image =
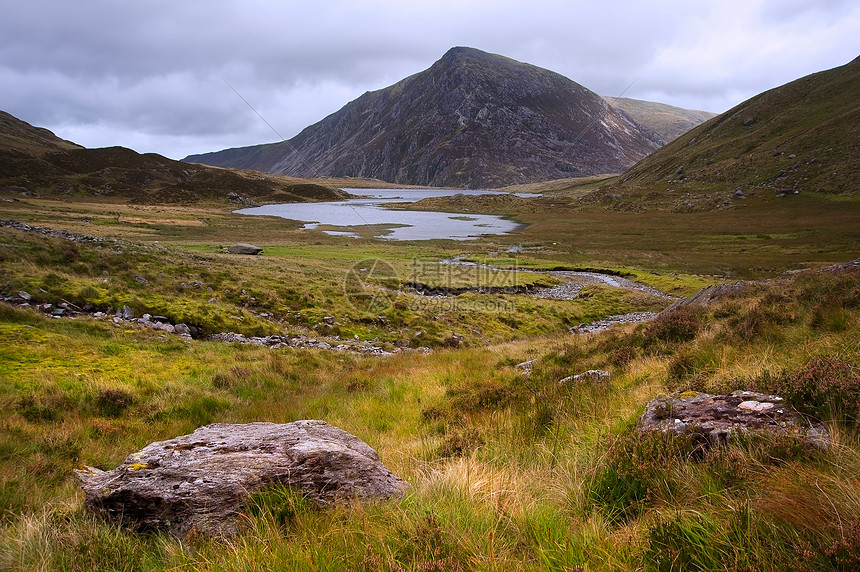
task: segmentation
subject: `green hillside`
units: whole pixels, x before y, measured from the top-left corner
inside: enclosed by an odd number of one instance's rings
[[[858,189],[857,174],[860,170],[860,57],[846,65],[807,76],[754,97],[692,130],[641,161],[614,183],[589,196],[589,201],[600,201],[622,210],[669,208],[684,210],[710,209],[725,206],[744,197],[782,197],[803,193],[811,193],[852,198]]]

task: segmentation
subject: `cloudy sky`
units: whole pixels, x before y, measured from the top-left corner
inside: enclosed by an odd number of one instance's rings
[[[119,145],[180,159],[189,154],[287,139],[369,90],[379,89],[429,67],[452,46],[470,46],[548,68],[604,95],[620,95],[720,113],[758,93],[810,73],[842,65],[860,55],[860,3],[855,0],[601,0],[439,0],[416,2],[400,0],[136,0],[26,0],[5,3],[0,21],[0,109],[88,147]],[[275,132],[243,100],[255,108]]]

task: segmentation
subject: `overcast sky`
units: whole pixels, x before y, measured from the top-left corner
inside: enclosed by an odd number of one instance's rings
[[[180,159],[189,154],[287,139],[369,90],[379,89],[427,68],[453,46],[472,46],[556,71],[600,94],[631,97],[719,113],[760,92],[814,72],[842,65],[860,55],[860,3],[856,0],[662,0],[603,0],[595,3],[572,0],[438,0],[419,2],[400,0],[293,1],[289,0],[27,0],[4,3],[0,25],[0,109],[87,147],[119,145]],[[242,97],[270,123],[279,136],[243,102]]]

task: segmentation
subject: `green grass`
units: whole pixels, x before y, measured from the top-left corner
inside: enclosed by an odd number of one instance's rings
[[[0,229],[3,286],[7,292],[32,292],[33,303],[69,303],[110,313],[127,305],[137,314],[165,315],[173,322],[199,326],[206,334],[233,330],[250,336],[279,333],[316,334],[328,337],[374,339],[392,349],[396,343],[436,347],[454,332],[462,331],[472,343],[483,343],[565,331],[569,327],[607,315],[646,309],[659,309],[665,302],[642,295],[610,289],[593,289],[588,297],[566,303],[505,294],[467,294],[443,299],[424,298],[405,286],[409,283],[450,288],[554,285],[557,281],[541,274],[440,264],[451,253],[440,248],[407,245],[398,251],[369,242],[349,249],[333,244],[271,246],[262,257],[246,257],[215,252],[203,253],[196,242],[185,248],[122,242],[78,243],[41,237],[9,229]],[[374,274],[360,284],[361,290],[382,295],[386,303],[377,308],[362,304],[346,281],[350,267],[373,267],[379,260],[392,273]],[[332,325],[322,320],[329,315],[334,318]]]
[[[631,426],[647,399],[669,388],[766,389],[764,372],[800,372],[815,356],[835,354],[852,369],[860,362],[857,295],[860,279],[856,271],[847,275],[811,274],[735,296],[695,315],[699,326],[681,331],[674,324],[638,326],[588,337],[535,341],[375,358],[318,351],[282,350],[182,341],[135,329],[129,331],[86,320],[49,320],[26,310],[4,308],[4,350],[0,364],[3,379],[0,478],[0,564],[13,569],[117,569],[203,569],[449,570],[668,569],[723,566],[738,569],[849,570],[858,546],[852,532],[860,519],[856,473],[860,466],[856,429],[838,410],[821,410],[837,441],[832,452],[814,454],[780,441],[745,441],[698,459],[687,456],[671,440],[643,441],[632,437]],[[413,485],[402,501],[318,509],[288,491],[275,489],[255,495],[239,536],[228,542],[195,537],[181,544],[160,535],[138,536],[84,514],[71,470],[84,463],[110,469],[146,443],[185,433],[206,422],[283,421],[318,417],[361,437],[379,451],[385,464]],[[609,368],[614,378],[607,384],[557,385],[559,378],[593,367]],[[756,310],[781,327],[752,330],[737,345],[734,330]],[[826,303],[848,312],[848,327],[835,329],[817,319],[817,306]],[[673,376],[673,361],[687,355],[713,356],[682,379]],[[537,358],[531,377],[523,378],[512,365],[528,358]]]
[[[856,426],[856,373],[860,364],[860,276],[854,272],[782,274],[786,270],[851,258],[852,210],[836,211],[813,199],[764,222],[760,212],[633,215],[598,212],[531,214],[533,224],[520,234],[467,243],[393,243],[341,239],[297,230],[289,221],[239,217],[220,207],[135,207],[43,201],[9,207],[2,217],[116,239],[99,246],[0,229],[0,284],[5,292],[28,291],[37,302],[133,308],[218,330],[369,339],[386,348],[432,346],[433,352],[405,351],[383,357],[319,350],[271,349],[192,340],[93,318],[51,319],[30,309],[0,306],[0,568],[28,570],[651,570],[725,567],[740,570],[847,570],[856,568],[860,521],[860,443]],[[227,541],[193,537],[180,542],[157,534],[138,536],[85,514],[73,469],[86,464],[108,469],[152,441],[174,437],[211,422],[290,421],[309,418],[323,419],[366,440],[411,488],[401,501],[320,509],[280,488],[254,495],[238,536]],[[813,456],[781,441],[745,441],[699,459],[678,453],[677,442],[637,442],[631,428],[650,397],[687,389],[718,391],[753,389],[817,396],[810,413],[824,418],[836,441],[832,451]],[[457,287],[553,281],[512,268],[602,268],[678,295],[737,276],[777,276],[769,285],[750,286],[710,307],[589,336],[569,336],[568,327],[613,314],[662,308],[666,301],[602,286],[589,286],[583,298],[570,301],[541,300],[518,294],[464,294],[446,299],[420,298],[381,274],[368,285],[393,291],[390,307],[373,312],[354,307],[343,289],[345,271],[359,260],[386,260],[400,277],[414,275],[426,284]],[[612,372],[610,383],[558,384],[560,379],[595,367]],[[219,248],[241,239],[267,248],[261,258],[226,255]],[[436,261],[457,255],[508,270],[452,270]],[[536,359],[528,379],[513,366]],[[459,348],[448,341],[455,332],[465,337]]]

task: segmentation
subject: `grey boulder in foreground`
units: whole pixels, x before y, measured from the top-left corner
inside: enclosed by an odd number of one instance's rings
[[[714,395],[696,392],[682,393],[674,396],[657,398],[649,402],[638,422],[638,431],[656,430],[678,434],[692,434],[704,437],[701,444],[711,446],[723,445],[732,438],[733,434],[756,433],[797,436],[812,448],[825,450],[830,447],[831,439],[828,431],[821,423],[805,417],[778,396],[746,391],[736,391],[726,395]]]
[[[285,485],[322,505],[355,499],[364,501],[400,497],[408,486],[381,463],[375,450],[350,433],[317,420],[306,420],[285,424],[263,423],[235,424],[213,424],[199,428],[189,435],[152,443],[126,459],[122,465],[108,472],[90,467],[76,471],[86,495],[84,506],[107,519],[135,530],[161,530],[183,537],[192,531],[212,535],[230,535],[237,532],[237,520],[250,494],[270,485]]]

